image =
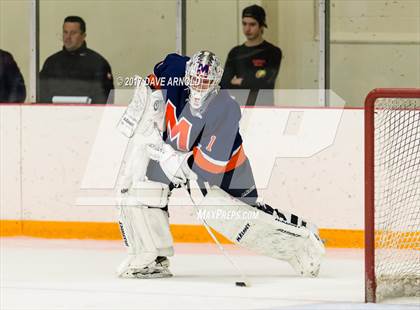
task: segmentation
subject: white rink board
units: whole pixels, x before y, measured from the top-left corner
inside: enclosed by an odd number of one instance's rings
[[[20,161],[21,145],[20,140],[21,126],[21,120],[20,109],[15,107],[11,108],[2,108],[0,105],[0,219],[8,218],[13,219],[21,219],[21,176]]]
[[[114,205],[114,186],[127,141],[113,129],[124,108],[114,106],[14,106],[0,105],[0,146],[1,182],[0,187],[1,219],[47,220],[56,221],[95,221],[114,222],[116,218]],[[245,110],[241,126],[245,150],[252,164],[257,184],[265,201],[273,206],[298,213],[318,223],[321,228],[363,229],[363,110],[257,108]],[[172,195],[171,222],[178,224],[198,223],[190,206],[185,206],[189,201],[185,193],[179,192]]]

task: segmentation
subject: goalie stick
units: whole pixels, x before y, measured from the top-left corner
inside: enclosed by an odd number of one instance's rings
[[[194,208],[198,218],[200,218],[201,221],[203,225],[219,249],[225,257],[230,263],[237,271],[241,279],[241,281],[235,281],[235,285],[241,287],[248,287],[251,285],[250,282],[245,274],[239,266],[235,262],[230,256],[224,248],[216,236],[215,236],[210,227],[204,218],[198,215],[198,206],[195,202],[191,194],[191,191],[189,181],[186,182],[188,183],[184,186],[188,193],[191,201],[192,201]]]

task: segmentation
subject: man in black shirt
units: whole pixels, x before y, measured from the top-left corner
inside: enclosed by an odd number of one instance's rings
[[[267,27],[264,9],[257,5],[253,5],[244,9],[242,13],[242,20],[243,32],[247,39],[244,44],[234,47],[229,53],[226,62],[224,72],[221,83],[222,87],[228,89],[243,89],[250,90],[249,97],[247,91],[246,94],[234,91],[232,92],[241,104],[252,105],[274,105],[273,90],[275,85],[275,81],[278,74],[282,57],[282,52],[279,48],[264,40],[263,37],[264,27]],[[243,96],[247,96],[247,100]]]
[[[86,35],[86,28],[84,20],[80,17],[76,16],[70,16],[65,18],[63,26],[63,49],[49,57],[45,62],[40,74],[40,96],[39,101],[42,103],[51,103],[53,96],[85,96],[90,97],[93,103],[113,103],[113,98],[108,99],[111,90],[114,88],[111,68],[106,59],[96,52],[88,48],[85,41]]]
[[[23,77],[16,62],[11,54],[5,51],[0,49],[0,103],[13,103],[24,102],[26,97],[26,90]]]

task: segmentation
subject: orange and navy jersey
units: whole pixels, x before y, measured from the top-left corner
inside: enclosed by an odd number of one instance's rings
[[[201,117],[193,116],[188,105],[189,89],[182,81],[185,74],[185,65],[189,58],[175,54],[171,54],[155,66],[154,71],[155,86],[162,89],[166,98],[166,130],[163,136],[164,140],[177,150],[193,152],[193,158],[192,169],[202,178],[211,184],[219,185],[224,174],[233,171],[245,163],[247,159],[242,146],[242,140],[239,130],[239,124],[241,113],[238,103],[232,99],[226,90],[222,90],[214,97]]]

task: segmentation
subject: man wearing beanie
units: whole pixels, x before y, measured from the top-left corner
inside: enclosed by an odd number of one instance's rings
[[[229,53],[226,62],[223,77],[221,82],[221,86],[226,89],[243,89],[250,90],[249,96],[244,97],[249,92],[239,93],[235,91],[232,92],[241,104],[252,105],[274,105],[274,100],[273,91],[275,85],[275,81],[278,74],[282,57],[282,53],[281,49],[266,41],[263,38],[264,27],[267,28],[265,12],[263,8],[257,5],[252,5],[243,9],[242,16],[242,22],[243,32],[247,39],[244,44],[234,47]]]

